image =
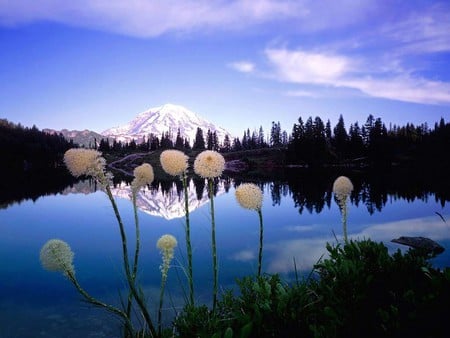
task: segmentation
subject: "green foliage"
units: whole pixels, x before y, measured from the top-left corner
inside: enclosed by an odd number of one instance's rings
[[[399,251],[390,256],[385,245],[368,240],[351,241],[347,244],[327,245],[329,257],[314,266],[315,277],[291,284],[282,281],[278,275],[266,275],[259,277],[247,277],[238,281],[239,291],[237,296],[228,290],[223,294],[214,315],[206,306],[194,307],[187,305],[174,322],[175,331],[182,337],[289,337],[293,332],[300,337],[401,337],[406,336],[441,337],[446,335],[446,319],[449,313],[448,306],[450,302],[450,268],[442,271],[433,268],[427,260],[429,256],[417,250],[410,250],[404,254]]]
[[[445,304],[449,304],[450,299],[446,290],[450,287],[447,270],[443,273],[432,268],[425,253],[415,250],[410,250],[403,255],[399,250],[391,256],[384,245],[367,240],[351,241],[347,245],[327,246],[329,258],[314,266],[319,277],[311,286],[321,298],[319,305],[324,311],[317,310],[316,322],[311,326],[315,335],[340,337],[359,336],[372,337],[389,336],[393,337],[412,336],[436,337],[445,332],[443,327],[437,328],[435,319],[448,311]]]

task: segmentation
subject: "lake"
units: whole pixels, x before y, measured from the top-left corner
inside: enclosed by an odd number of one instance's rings
[[[48,239],[57,238],[66,241],[75,253],[74,263],[77,277],[82,287],[98,299],[118,305],[125,289],[119,230],[109,201],[104,192],[98,191],[92,181],[85,180],[37,198],[34,188],[32,199],[24,195],[17,196],[8,191],[1,194],[15,196],[6,201],[3,195],[0,212],[0,337],[120,337],[120,325],[112,316],[83,302],[74,288],[61,274],[44,270],[39,262],[39,250]],[[292,168],[288,173],[255,177],[230,177],[216,182],[214,197],[220,289],[234,288],[236,278],[257,273],[259,224],[257,212],[240,208],[235,199],[235,187],[242,182],[252,181],[260,186],[264,194],[263,208],[264,232],[263,272],[280,274],[285,281],[293,280],[296,266],[298,273],[306,276],[325,251],[325,244],[343,240],[340,211],[331,190],[334,179],[343,172],[312,172]],[[450,195],[449,182],[445,175],[406,171],[394,172],[367,171],[343,171],[352,180],[355,187],[350,200],[348,215],[348,233],[351,238],[367,238],[385,242],[391,251],[407,249],[389,241],[400,236],[424,236],[435,240],[448,250],[431,261],[437,267],[447,266],[450,262]],[[141,234],[140,283],[148,299],[153,314],[159,295],[161,257],[155,243],[162,234],[173,234],[179,241],[169,275],[166,291],[164,316],[170,319],[184,302],[187,286],[183,270],[186,266],[183,202],[180,182],[155,182],[151,188],[140,193],[138,200]],[[197,178],[189,181],[189,199],[193,253],[196,303],[211,304],[212,283],[209,203],[205,183]],[[113,191],[126,228],[131,250],[133,251],[134,219],[128,182],[116,182]]]

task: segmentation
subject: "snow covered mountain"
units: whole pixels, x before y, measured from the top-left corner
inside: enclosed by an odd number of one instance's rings
[[[180,197],[178,196],[175,185],[174,185],[169,193],[164,193],[160,190],[156,191],[145,190],[141,190],[137,195],[136,203],[138,208],[145,213],[153,216],[162,217],[168,220],[177,218],[181,218],[185,216],[185,209],[184,196]],[[209,202],[209,198],[206,188],[200,200],[197,197],[195,186],[192,180],[190,181],[188,189],[188,199],[189,211],[192,212],[196,209],[201,207]],[[116,197],[131,200],[131,186],[124,183],[111,188],[112,194]],[[216,197],[217,197],[225,193],[225,187],[222,181],[218,186]]]
[[[137,205],[140,210],[150,215],[164,218],[168,220],[179,218],[183,218],[185,214],[184,194],[180,197],[174,184],[169,192],[163,193],[162,189],[157,190],[141,189],[137,195]],[[210,202],[206,187],[200,199],[198,199],[196,188],[192,180],[190,180],[188,188],[188,199],[189,211],[192,212]],[[65,189],[61,195],[76,194],[81,193],[86,195],[98,191],[98,187],[92,180],[85,180],[77,183],[72,186]],[[131,201],[131,186],[123,182],[111,188],[111,192],[115,197]],[[217,188],[216,197],[226,193],[225,182],[220,182]]]
[[[141,140],[151,134],[160,138],[162,134],[170,131],[173,135],[174,141],[178,130],[183,138],[188,138],[192,146],[198,128],[201,128],[206,141],[207,130],[216,131],[219,141],[222,142],[226,134],[231,138],[231,135],[224,129],[216,126],[212,123],[206,120],[195,113],[182,106],[171,104],[165,104],[163,106],[152,108],[137,115],[137,117],[125,125],[108,129],[102,132],[102,135],[114,138],[121,141]]]

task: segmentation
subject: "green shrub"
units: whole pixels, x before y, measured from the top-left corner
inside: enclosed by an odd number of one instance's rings
[[[238,296],[227,290],[218,303],[215,315],[205,306],[196,307],[186,306],[174,322],[175,331],[182,337],[289,337],[293,335],[300,337],[400,337],[408,336],[433,337],[447,336],[446,321],[450,312],[450,268],[443,271],[433,268],[428,261],[430,256],[417,250],[410,250],[404,254],[399,251],[390,256],[385,245],[368,240],[350,241],[346,244],[327,245],[329,257],[315,265],[313,278],[290,284],[282,281],[278,275],[266,275],[259,277],[247,277],[238,281],[239,290]]]

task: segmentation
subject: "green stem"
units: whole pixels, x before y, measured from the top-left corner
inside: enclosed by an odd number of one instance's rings
[[[138,292],[131,274],[129,261],[128,256],[127,241],[123,223],[116,203],[113,196],[109,185],[106,185],[106,192],[109,199],[111,203],[117,220],[119,225],[120,233],[122,241],[122,247],[124,264],[127,281],[132,294],[136,301],[149,328],[152,337],[156,337],[157,333],[155,328],[152,322],[145,303],[142,297]]]
[[[128,314],[115,307],[108,304],[102,302],[96,299],[87,293],[81,286],[76,279],[74,273],[68,270],[66,270],[67,277],[72,283],[78,291],[86,300],[88,302],[96,306],[104,308],[108,311],[120,317],[124,321],[126,329],[132,336],[133,330],[132,324],[130,318]]]
[[[162,337],[162,324],[162,310],[164,294],[167,277],[164,277],[164,272],[163,275],[161,283],[160,296],[158,314],[158,337]],[[166,273],[167,275],[167,270]]]
[[[257,212],[258,212],[259,219],[260,225],[259,247],[258,264],[258,278],[261,274],[262,260],[263,242],[263,221],[262,212],[260,208]]]
[[[140,232],[139,225],[138,210],[136,200],[137,194],[136,196],[136,191],[132,190],[132,201],[134,212],[135,225],[136,239],[136,245],[134,258],[132,270],[132,275],[131,275],[133,282],[135,282],[137,274],[139,254],[140,250]],[[131,312],[132,300],[132,293],[130,292],[128,296],[127,308],[126,312],[129,316]]]
[[[182,179],[184,191],[185,206],[186,232],[185,236],[186,238],[187,255],[188,263],[188,272],[189,294],[190,303],[193,307],[194,303],[194,293],[193,274],[192,251],[190,235],[190,230],[189,207],[189,200],[186,174],[185,171],[182,175]]]
[[[217,303],[218,281],[218,274],[217,257],[216,244],[215,225],[214,210],[214,206],[213,179],[209,178],[208,180],[209,186],[210,207],[211,219],[212,231],[211,229],[212,246],[213,268],[213,313],[215,313]]]
[[[347,197],[345,197],[342,201],[342,217],[343,229],[344,241],[346,245],[348,243],[347,226]]]

